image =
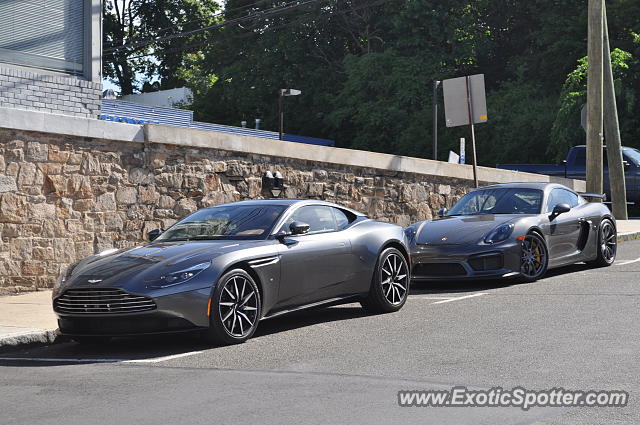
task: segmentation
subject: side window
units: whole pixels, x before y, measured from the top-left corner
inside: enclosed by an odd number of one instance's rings
[[[573,208],[577,206],[579,204],[579,200],[578,195],[572,192],[565,190],[563,190],[566,199],[568,204]]]
[[[336,231],[337,227],[336,222],[331,207],[321,206],[306,206],[298,209],[284,224],[283,230],[289,230],[289,226],[292,222],[297,221],[305,223],[309,225],[309,234]]]
[[[586,161],[586,149],[584,148],[579,147],[575,149],[575,154],[572,165],[576,167],[585,167]]]
[[[346,212],[337,208],[331,208],[335,216],[337,228],[339,230],[346,228],[350,223],[354,221],[356,217],[352,214],[349,214]]]
[[[576,207],[579,203],[579,197],[574,193],[564,189],[554,189],[551,193],[549,199],[548,205],[547,212],[552,212],[556,205],[563,203],[568,204],[572,208]]]

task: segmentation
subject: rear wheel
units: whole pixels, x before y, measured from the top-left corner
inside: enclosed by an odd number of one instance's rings
[[[617,250],[617,232],[615,226],[611,220],[607,219],[603,219],[600,225],[598,235],[597,256],[596,260],[588,262],[587,264],[594,267],[606,267],[611,265],[615,261]]]
[[[210,314],[210,327],[205,333],[205,337],[208,341],[218,344],[235,344],[244,342],[253,335],[257,327],[261,311],[261,300],[257,285],[253,279],[245,270],[235,269],[221,277],[213,293]]]
[[[361,303],[362,307],[367,311],[373,313],[385,313],[398,311],[405,303],[408,295],[410,279],[408,263],[403,254],[398,250],[394,248],[387,248],[380,255],[375,270],[368,296]]]
[[[544,240],[538,233],[529,233],[522,242],[521,261],[521,267],[520,271],[522,280],[526,282],[532,282],[537,280],[544,276],[547,270],[548,264],[548,250]]]

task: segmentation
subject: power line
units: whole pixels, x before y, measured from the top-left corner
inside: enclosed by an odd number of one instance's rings
[[[221,42],[250,37],[255,35],[259,35],[265,32],[282,29],[295,26],[299,24],[316,20],[320,20],[342,15],[368,7],[374,7],[392,0],[378,0],[373,2],[364,4],[354,8],[338,12],[332,12],[322,15],[298,19],[289,23],[262,29],[261,32],[250,32],[222,38],[216,41]],[[133,59],[137,59],[150,56],[155,56],[159,54],[166,54],[175,53],[211,44],[211,40],[205,42],[201,42],[178,48],[163,50],[161,52],[157,52],[137,55],[128,57],[129,60]]]
[[[247,16],[234,19],[221,23],[208,26],[180,33],[135,43],[131,43],[106,49],[104,51],[105,53],[109,53],[124,49],[127,49],[144,46],[159,42],[191,35],[205,31],[220,28],[229,25],[243,22],[258,17],[263,18],[278,15],[307,6],[313,4],[328,0],[308,0],[294,5],[290,5],[297,2],[292,2],[280,7],[276,7],[255,13]]]
[[[173,25],[171,26],[162,28],[157,30],[157,33],[161,33],[175,28],[183,27],[189,24],[196,22],[200,22],[206,19],[211,19],[221,17],[233,12],[253,7],[269,0],[259,0],[255,2],[248,5],[246,5],[230,9],[225,9],[217,13],[212,14],[212,15]],[[121,45],[118,43],[125,41],[125,37],[120,39],[110,40],[106,42],[111,46],[116,44]],[[142,39],[141,41],[147,41]],[[137,40],[131,40],[135,42]]]

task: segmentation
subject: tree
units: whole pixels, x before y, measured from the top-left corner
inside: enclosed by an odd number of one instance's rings
[[[548,161],[584,136],[573,128],[580,121],[566,115],[568,94],[576,91],[563,83],[586,51],[586,16],[584,0],[482,0],[471,2],[460,0],[321,0],[275,15],[269,14],[290,3],[283,1],[227,0],[223,20],[227,24],[210,34],[210,42],[196,53],[188,55],[178,73],[196,93],[193,108],[198,119],[234,125],[260,117],[266,129],[277,130],[277,90],[281,88],[301,88],[303,95],[286,99],[286,132],[335,139],[338,146],[398,154],[431,157],[431,89],[433,81],[477,73],[485,73],[489,115],[489,122],[477,127],[479,163],[493,166],[498,162]],[[612,45],[634,56],[625,60],[627,71],[617,73],[618,85],[625,88],[619,95],[622,127],[629,140],[640,122],[632,112],[640,95],[640,71],[636,65],[640,52],[636,34],[640,33],[640,3],[632,0],[615,0],[608,6]],[[457,149],[458,137],[468,137],[468,128],[440,130],[442,151]]]
[[[147,90],[175,88],[185,83],[177,75],[178,69],[184,65],[185,44],[203,43],[207,37],[207,32],[203,32],[187,37],[174,37],[178,34],[215,23],[218,18],[215,13],[219,8],[218,3],[213,0],[105,0],[103,4],[103,36],[104,40],[103,75],[119,86],[122,94],[130,94],[143,88]],[[149,84],[141,86],[142,79],[150,80],[157,79],[160,83],[155,87]],[[162,37],[163,41],[153,41]]]

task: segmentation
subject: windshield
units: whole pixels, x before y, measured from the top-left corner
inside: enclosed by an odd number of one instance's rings
[[[222,239],[229,240],[262,239],[266,238],[280,216],[287,207],[276,205],[251,205],[239,206],[223,206],[203,209],[181,220],[159,236],[155,241],[200,240],[211,240]]]
[[[622,150],[629,160],[633,162],[635,166],[640,166],[640,151],[634,148],[626,148]]]
[[[502,188],[495,189],[483,189],[470,192],[458,201],[446,215],[448,216],[463,215],[496,214],[540,214],[543,195],[542,190],[532,189]]]

